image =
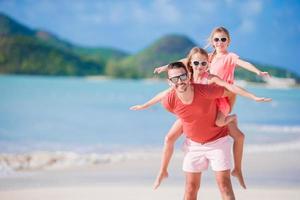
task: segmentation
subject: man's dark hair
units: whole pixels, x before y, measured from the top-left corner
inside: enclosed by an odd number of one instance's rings
[[[175,62],[168,64],[167,69],[168,70],[172,69],[176,69],[183,68],[187,73],[187,69],[185,65],[183,64],[185,63],[179,62]]]

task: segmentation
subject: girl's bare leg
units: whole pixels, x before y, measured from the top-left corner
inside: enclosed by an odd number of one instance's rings
[[[235,104],[237,95],[233,93],[230,93],[232,94],[228,96],[230,104],[230,112],[231,112],[234,105]]]
[[[163,179],[168,177],[168,171],[167,171],[169,163],[171,159],[174,149],[174,145],[176,141],[181,135],[183,131],[181,122],[178,118],[178,120],[176,120],[171,128],[165,138],[162,156],[161,165],[160,170],[155,181],[154,185],[154,189],[158,188],[161,183]]]
[[[218,111],[217,118],[215,122],[215,124],[219,127],[221,127],[227,125],[231,122],[236,121],[236,117],[237,118],[235,114],[230,115],[226,116],[220,111]]]
[[[246,187],[242,172],[242,159],[243,153],[244,139],[244,135],[241,131],[237,126],[237,122],[236,121],[228,124],[229,132],[230,136],[234,139],[233,148],[234,166],[234,168],[231,173],[233,176],[237,177],[238,180],[241,186],[245,189],[246,189]]]

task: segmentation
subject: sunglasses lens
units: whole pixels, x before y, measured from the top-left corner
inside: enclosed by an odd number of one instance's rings
[[[206,66],[207,64],[207,62],[202,62],[201,64],[202,66]]]
[[[175,77],[169,78],[170,81],[175,84],[178,83],[179,79],[182,81],[184,81],[188,79],[187,73],[180,75]]]
[[[177,83],[179,78],[180,77],[172,77],[174,78],[170,78],[170,81],[173,83]]]
[[[226,42],[227,40],[227,38],[214,38],[214,42],[219,42],[217,41]]]
[[[200,64],[199,61],[195,61],[192,63],[196,66],[198,66]]]
[[[181,81],[183,81],[187,80],[187,74],[184,74],[180,76]]]

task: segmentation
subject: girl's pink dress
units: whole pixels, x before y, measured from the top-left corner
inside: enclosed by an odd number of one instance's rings
[[[239,58],[239,56],[234,53],[229,52],[217,58],[216,57],[212,58],[212,54],[210,54],[211,65],[210,69],[210,73],[216,75],[225,81],[231,84],[235,83],[234,82],[234,72],[236,65],[236,63]],[[217,99],[217,105],[220,111],[226,116],[229,114],[230,110],[230,104],[228,96],[223,98],[221,98]]]
[[[200,80],[201,81],[197,81],[198,84],[203,84],[207,85],[208,83],[208,79],[209,73],[207,72],[203,72],[205,73],[201,74],[200,78],[199,76]]]

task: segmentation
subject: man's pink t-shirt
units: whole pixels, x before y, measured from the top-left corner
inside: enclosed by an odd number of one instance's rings
[[[229,83],[234,83],[234,72],[236,65],[236,63],[239,58],[239,56],[234,53],[230,52],[218,57],[219,58],[214,57],[211,61],[210,73],[218,76],[219,77],[223,80]],[[212,56],[211,54],[210,57]]]
[[[228,135],[228,130],[227,126],[221,127],[216,127],[215,122],[217,115],[217,107],[215,99],[221,97],[224,92],[224,88],[214,85],[193,84],[194,88],[194,98],[191,104],[183,104],[176,94],[176,91],[173,89],[166,95],[162,101],[163,106],[168,110],[173,113],[181,120],[183,127],[183,131],[186,135],[186,137],[196,142],[201,143],[205,143],[213,141],[224,136]]]

